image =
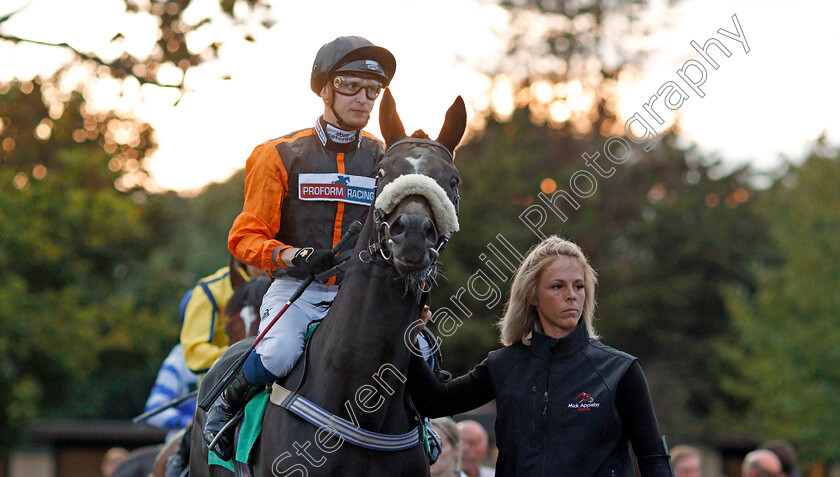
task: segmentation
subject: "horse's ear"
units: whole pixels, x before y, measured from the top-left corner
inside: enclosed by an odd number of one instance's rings
[[[395,142],[406,137],[404,126],[397,112],[394,98],[389,88],[386,88],[380,105],[379,122],[380,120],[380,129],[387,147]]]
[[[458,96],[449,109],[446,114],[444,124],[436,141],[442,143],[452,154],[460,142],[466,129],[467,116],[465,104],[461,96]]]
[[[229,276],[233,290],[235,290],[248,281],[246,279],[242,273],[242,268],[237,260],[232,255],[229,260]]]

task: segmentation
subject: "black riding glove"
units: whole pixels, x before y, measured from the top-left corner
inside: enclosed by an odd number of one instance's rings
[[[335,263],[335,256],[330,250],[320,249],[314,249],[310,247],[298,249],[292,259],[292,264],[308,275],[316,275],[332,268]]]

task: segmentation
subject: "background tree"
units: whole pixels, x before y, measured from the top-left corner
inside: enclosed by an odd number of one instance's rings
[[[666,19],[669,8],[677,2],[672,0],[663,5],[642,1],[620,1],[588,0],[576,2],[548,0],[502,0],[499,4],[510,13],[509,28],[499,33],[507,43],[507,51],[497,64],[485,67],[488,75],[503,88],[510,87],[516,107],[528,106],[533,120],[538,123],[545,122],[567,134],[580,135],[593,131],[607,137],[622,129],[622,124],[616,124],[618,116],[618,89],[620,82],[630,79],[640,71],[650,47],[646,40],[655,28],[667,28],[667,21],[656,20],[656,12]],[[502,119],[507,119],[506,113],[495,108],[495,114]]]
[[[218,10],[193,8],[194,4],[201,4],[192,0],[118,0],[124,5],[126,16],[131,19],[139,19],[150,15],[158,26],[158,32],[154,42],[145,54],[137,54],[124,47],[128,34],[108,25],[102,25],[103,44],[117,45],[116,53],[110,47],[107,56],[99,52],[83,51],[66,42],[56,43],[36,38],[18,36],[3,31],[4,24],[26,10],[31,2],[26,3],[16,10],[0,12],[0,40],[18,44],[22,43],[41,45],[71,52],[71,60],[60,72],[66,72],[70,65],[80,65],[88,68],[91,78],[98,79],[110,78],[123,79],[130,78],[142,84],[178,88],[183,94],[188,88],[184,74],[191,68],[216,57],[225,39],[216,37],[199,43],[197,34],[212,31],[235,31],[248,41],[253,41],[256,32],[270,27],[273,23],[268,14],[268,4],[263,0],[218,0],[217,4]],[[159,76],[162,69],[176,68],[182,73],[176,81],[161,81]],[[203,11],[204,15],[195,15],[196,10]]]
[[[485,246],[499,233],[525,251],[532,245],[535,238],[519,219],[519,215],[531,204],[545,179],[555,187],[582,166],[581,153],[600,150],[604,139],[616,129],[617,105],[616,87],[620,75],[632,72],[638,65],[641,49],[630,47],[649,33],[642,16],[647,2],[605,2],[599,1],[571,2],[535,0],[503,1],[499,4],[509,12],[509,28],[499,33],[507,43],[506,53],[495,65],[482,65],[494,85],[490,94],[509,95],[513,109],[507,110],[507,102],[490,102],[485,110],[479,111],[467,143],[460,150],[457,161],[463,177],[461,218],[463,233],[457,236],[443,260],[441,289],[434,294],[432,302],[438,306],[452,306],[451,300],[482,265],[481,255],[489,253]],[[455,370],[463,372],[476,363],[497,343],[496,333],[485,325],[469,320],[460,325],[457,336],[448,340],[443,349],[456,358],[447,361]],[[492,308],[492,322],[501,314],[501,304]]]
[[[730,331],[730,317],[725,305],[725,291],[734,286],[749,291],[755,290],[754,267],[772,258],[765,217],[753,213],[754,173],[748,169],[725,170],[719,157],[702,155],[678,134],[677,125],[660,133],[658,144],[648,153],[635,145],[631,157],[608,178],[598,177],[597,193],[581,201],[579,211],[560,201],[568,218],[564,221],[549,211],[544,233],[555,233],[578,242],[591,258],[600,274],[599,303],[596,324],[607,343],[642,358],[662,427],[673,442],[704,440],[712,444],[729,428],[713,428],[709,421],[711,405],[718,393],[712,366],[717,341]],[[488,71],[498,85],[507,84],[515,106],[511,113],[497,107],[484,111],[485,121],[458,153],[457,162],[463,178],[461,219],[462,229],[443,257],[445,277],[431,299],[434,306],[454,309],[452,300],[478,270],[494,277],[482,257],[492,257],[487,247],[501,233],[522,254],[539,239],[518,217],[531,205],[544,205],[536,196],[569,189],[570,176],[586,167],[582,154],[602,152],[607,137],[623,134],[623,121],[617,112],[618,87],[641,67],[642,41],[650,31],[647,3],[524,1],[501,2],[510,11],[509,51],[496,68]],[[443,338],[445,365],[458,373],[466,372],[498,344],[496,330],[489,326],[501,317],[503,300],[491,307],[461,291],[462,300],[472,317],[460,312],[463,323],[455,334]],[[496,280],[506,299],[509,283]]]
[[[720,400],[716,409],[718,420],[747,435],[756,435],[763,439],[786,439],[795,443],[804,461],[836,459],[840,451],[840,412],[835,404],[840,398],[840,332],[837,315],[840,304],[840,267],[836,259],[840,254],[837,237],[840,230],[840,209],[829,204],[840,204],[840,152],[827,147],[822,138],[815,146],[806,161],[799,166],[792,166],[758,201],[758,210],[771,226],[773,241],[779,249],[779,261],[758,271],[758,290],[754,295],[735,289],[729,291],[727,305],[732,317],[735,333],[730,339],[721,340],[718,370],[727,399]]]
[[[216,38],[202,45],[194,39],[222,23],[246,39],[270,25],[266,4],[259,0],[219,1],[218,10],[203,18],[190,13],[191,1],[123,1],[129,18],[152,17],[158,29],[155,41],[144,55],[124,48],[128,34],[103,24],[103,43],[110,47],[101,51],[82,51],[73,45],[17,36],[7,30],[12,19],[26,10],[28,3],[17,10],[0,12],[0,41],[39,45],[71,53],[54,75],[0,85],[0,305],[0,425],[5,431],[0,438],[0,468],[6,468],[7,448],[27,421],[38,416],[128,418],[140,412],[161,361],[178,337],[177,306],[180,296],[202,276],[226,263],[226,229],[241,206],[242,177],[232,182],[233,188],[212,187],[206,199],[187,200],[172,194],[150,196],[143,187],[149,185],[146,159],[155,149],[153,128],[127,114],[95,109],[88,91],[99,81],[117,79],[124,89],[143,87],[172,87],[181,94],[189,90],[187,70],[215,57],[225,38]],[[234,198],[222,204],[211,202]]]
[[[38,80],[2,86],[0,97],[0,180],[4,185],[0,190],[0,345],[0,402],[4,411],[0,417],[4,429],[15,430],[28,419],[62,407],[73,395],[76,381],[107,366],[119,364],[144,365],[151,356],[161,355],[159,334],[166,331],[165,319],[143,305],[140,297],[114,292],[113,282],[132,272],[132,265],[141,258],[149,231],[143,224],[143,193],[120,192],[113,186],[140,170],[137,159],[153,148],[151,127],[115,113],[88,113],[79,94],[70,95],[59,114],[48,110],[42,99],[48,93]],[[128,380],[124,389],[112,381],[110,390],[127,393],[138,393],[137,385]],[[106,408],[118,413],[125,401],[109,401]],[[17,433],[3,432],[3,445]],[[131,377],[130,370],[121,376]]]
[[[176,341],[181,326],[176,317],[180,298],[201,277],[227,264],[226,236],[230,224],[241,209],[244,174],[237,174],[224,184],[213,184],[197,197],[185,198],[173,193],[148,195],[134,177],[146,174],[139,159],[154,149],[152,128],[136,119],[112,112],[90,112],[80,94],[72,93],[58,110],[46,107],[44,99],[50,87],[37,80],[0,86],[0,182],[5,185],[0,188],[0,410],[0,425],[6,430],[0,438],[0,466],[5,466],[6,450],[25,423],[36,417],[89,418],[129,418],[141,412],[160,363]]]

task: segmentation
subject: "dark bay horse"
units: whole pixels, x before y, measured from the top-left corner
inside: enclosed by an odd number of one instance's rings
[[[380,127],[388,148],[379,165],[375,198],[353,253],[360,261],[347,271],[341,288],[305,353],[285,381],[286,387],[337,417],[350,422],[364,430],[391,436],[419,432],[415,414],[406,400],[405,378],[410,358],[409,338],[418,318],[423,295],[433,281],[439,252],[458,227],[457,212],[459,176],[451,156],[466,128],[466,109],[460,96],[449,109],[439,137],[434,142],[420,131],[407,138],[390,91],[386,89],[380,109]],[[333,433],[333,428],[315,426],[282,407],[269,403],[264,413],[262,431],[251,453],[253,476],[428,476],[429,462],[422,443],[397,451],[374,450],[356,445]],[[232,475],[225,467],[207,465],[207,447],[197,431],[192,438],[191,477]],[[199,400],[246,347],[244,341],[229,349],[207,374],[199,393]],[[204,412],[198,409],[195,419],[196,425],[204,426]]]

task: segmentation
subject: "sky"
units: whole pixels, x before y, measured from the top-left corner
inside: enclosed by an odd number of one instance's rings
[[[447,108],[459,94],[467,101],[470,118],[488,103],[490,83],[478,70],[494,65],[504,48],[496,33],[506,27],[506,13],[489,0],[374,1],[370,0],[305,2],[275,1],[276,26],[257,35],[254,44],[239,40],[233,28],[218,60],[191,71],[186,81],[191,90],[177,103],[174,91],[151,87],[128,87],[122,100],[117,100],[118,85],[106,82],[95,91],[92,100],[132,111],[156,128],[159,148],[146,165],[161,188],[191,192],[212,181],[222,181],[243,166],[252,149],[259,143],[311,125],[324,109],[320,99],[308,89],[309,71],[318,47],[340,35],[361,35],[393,52],[399,64],[391,87],[407,131],[421,128],[436,137]],[[683,0],[676,9],[652,14],[653,32],[644,45],[651,51],[638,75],[621,87],[620,111],[626,118],[643,111],[643,105],[669,80],[682,86],[688,95],[678,110],[682,132],[706,153],[716,153],[731,167],[747,164],[762,172],[778,168],[781,155],[795,161],[824,130],[832,142],[840,131],[840,91],[834,86],[840,67],[831,51],[840,43],[840,31],[835,24],[840,5],[830,1]],[[121,2],[113,0],[30,0],[29,7],[2,26],[4,33],[50,42],[66,41],[78,49],[108,55],[104,47],[117,31],[127,32],[135,43],[125,45],[140,52],[154,40],[147,18],[125,19]],[[0,44],[0,80],[47,73],[68,55],[54,48]],[[698,61],[708,72],[699,97],[676,73],[690,60]],[[690,44],[692,40],[701,45],[714,36],[732,53],[728,58],[713,47],[709,52],[720,68],[713,70]],[[736,15],[749,48],[717,31],[721,29],[735,33],[732,15]],[[26,0],[4,0],[0,15],[25,4]],[[367,129],[378,137],[378,118],[375,110]],[[196,1],[196,17],[211,0]],[[231,80],[219,79],[229,73]]]

